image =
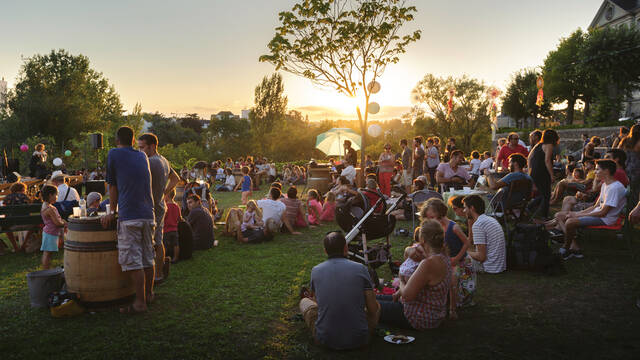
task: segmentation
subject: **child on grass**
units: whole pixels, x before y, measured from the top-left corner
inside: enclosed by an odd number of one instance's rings
[[[236,191],[238,187],[241,187],[242,195],[242,205],[246,205],[252,192],[253,185],[252,182],[251,178],[249,175],[249,168],[245,166],[242,169],[243,179],[236,187]]]
[[[325,203],[323,205],[322,212],[320,217],[320,221],[327,222],[331,222],[335,220],[336,198],[336,193],[329,191],[326,195]]]
[[[255,200],[248,200],[246,210],[242,216],[242,223],[237,233],[237,240],[242,243],[254,243],[262,241],[265,237],[264,230],[264,224],[262,220],[262,214]]]
[[[320,225],[322,210],[322,206],[320,202],[320,197],[318,191],[314,189],[310,189],[308,193],[308,202],[307,206],[308,210],[308,219],[309,225]]]
[[[176,263],[179,259],[179,245],[178,224],[181,218],[181,211],[179,206],[174,200],[176,193],[174,188],[171,192],[165,195],[164,199],[166,206],[166,211],[164,220],[163,235],[163,241],[168,253],[172,253],[172,263]]]
[[[58,239],[62,236],[62,230],[66,230],[66,222],[62,219],[57,210],[52,204],[56,202],[58,192],[56,187],[49,185],[45,185],[42,190],[42,195],[43,203],[41,211],[41,215],[44,225],[42,236],[42,240],[41,251],[43,251],[42,262],[42,269],[49,269],[51,260],[51,252],[58,252]]]

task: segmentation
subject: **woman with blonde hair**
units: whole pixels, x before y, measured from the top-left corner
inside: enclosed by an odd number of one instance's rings
[[[406,285],[401,283],[398,291],[391,296],[387,295],[378,295],[377,298],[381,306],[380,322],[404,328],[420,330],[435,328],[439,326],[446,316],[446,305],[451,283],[452,271],[450,261],[444,241],[444,232],[439,222],[435,220],[426,220],[421,223],[419,231],[419,245],[415,250],[422,253],[423,257],[414,273],[410,277]]]
[[[237,236],[237,240],[242,243],[253,243],[262,241],[264,237],[264,224],[262,220],[262,212],[255,200],[249,200],[246,206],[246,210],[242,216],[242,221],[241,225],[238,229]]]

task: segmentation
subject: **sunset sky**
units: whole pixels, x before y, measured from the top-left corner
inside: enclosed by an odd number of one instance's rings
[[[254,89],[263,77],[275,71],[272,65],[258,62],[258,57],[268,51],[266,47],[278,23],[278,12],[291,9],[296,0],[120,1],[64,1],[3,1],[0,7],[2,34],[0,57],[0,74],[12,87],[22,62],[21,58],[59,48],[88,56],[94,69],[103,72],[119,93],[126,109],[130,110],[139,101],[147,112],[178,113],[196,113],[205,118],[218,111],[229,110],[237,114],[252,106]],[[422,40],[410,46],[398,64],[390,66],[381,80],[382,91],[373,98],[382,105],[382,111],[373,118],[384,119],[400,116],[409,109],[411,88],[427,73],[445,76],[467,74],[504,89],[511,74],[521,68],[541,65],[547,53],[556,46],[559,38],[566,36],[579,27],[587,28],[603,0],[540,0],[536,1],[494,0],[437,1],[433,0],[407,1],[418,8],[417,20],[407,25],[407,30],[422,29]],[[285,87],[290,107],[300,110],[313,120],[356,117],[341,96],[314,87],[310,81],[284,73]]]

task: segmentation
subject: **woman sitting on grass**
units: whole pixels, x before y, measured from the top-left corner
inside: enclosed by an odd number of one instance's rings
[[[457,223],[447,217],[448,208],[442,200],[433,198],[426,201],[421,213],[426,215],[427,218],[437,220],[441,225],[445,233],[445,243],[451,256],[450,260],[453,272],[452,277],[452,282],[450,294],[450,318],[457,319],[456,308],[472,301],[473,294],[475,291],[475,276],[473,269],[471,258],[467,256],[466,251],[469,246],[469,239]]]
[[[380,322],[399,327],[420,330],[435,328],[441,324],[446,315],[446,304],[450,289],[452,274],[451,264],[444,242],[444,232],[440,223],[434,220],[426,220],[420,224],[419,239],[421,249],[424,253],[424,257],[405,285],[401,283],[398,291],[391,296],[387,295],[377,295],[376,297],[381,306]]]

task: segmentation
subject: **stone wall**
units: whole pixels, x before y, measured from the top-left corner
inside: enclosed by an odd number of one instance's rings
[[[587,133],[590,137],[595,136],[602,137],[602,138],[611,136],[613,134],[618,134],[620,126],[614,126],[612,127],[584,128],[556,130],[560,137],[560,144],[562,148],[565,148],[571,151],[580,150],[583,144],[581,137],[582,133]],[[496,133],[496,139],[508,137],[508,133]],[[527,134],[520,133],[521,137],[525,140],[529,139]]]

